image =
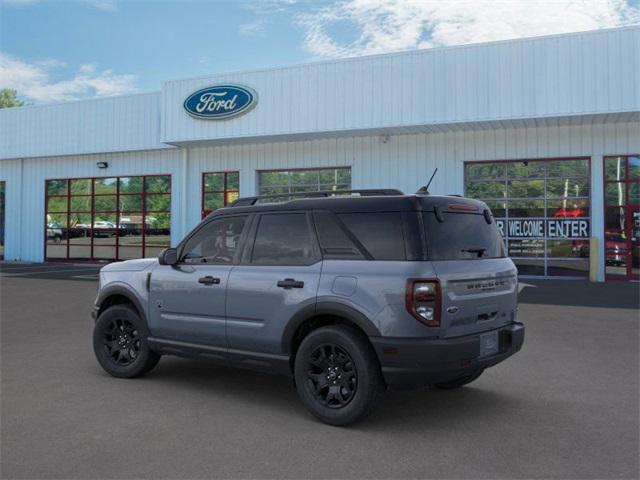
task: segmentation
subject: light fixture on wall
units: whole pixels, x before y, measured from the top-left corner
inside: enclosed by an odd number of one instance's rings
[[[389,135],[387,134],[382,134],[380,137],[381,142],[385,144],[389,141]]]
[[[108,163],[106,162],[97,162],[96,164],[99,169],[104,169],[108,168]]]

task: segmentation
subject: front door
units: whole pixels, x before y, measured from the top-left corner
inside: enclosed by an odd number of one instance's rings
[[[640,156],[619,156],[605,158],[605,263],[607,279],[638,280],[640,276]]]
[[[250,234],[245,255],[240,265],[233,268],[228,284],[227,295],[227,335],[230,348],[235,351],[268,354],[280,354],[283,331],[290,318],[303,308],[315,305],[322,264],[316,238],[312,228],[310,213],[263,213],[257,220]]]
[[[226,349],[227,345],[225,323],[225,303],[226,289],[230,273],[239,251],[239,245],[243,230],[247,222],[247,215],[241,215],[215,219],[205,224],[188,239],[182,251],[178,264],[174,266],[161,265],[153,271],[150,282],[150,328],[153,336],[163,339],[193,343]]]

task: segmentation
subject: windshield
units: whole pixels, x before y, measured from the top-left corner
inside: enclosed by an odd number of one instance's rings
[[[423,212],[425,230],[430,260],[456,260],[486,258],[498,258],[505,257],[504,245],[495,221],[490,224],[486,222],[484,215],[480,214],[442,212],[443,222],[438,221],[434,212]]]

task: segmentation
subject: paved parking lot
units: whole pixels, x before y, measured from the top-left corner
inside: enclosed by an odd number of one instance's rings
[[[95,267],[63,265],[0,265],[1,389],[1,465],[3,478],[339,478],[638,478],[639,421],[638,284],[612,283],[594,286],[583,282],[533,282],[521,292],[520,318],[528,325],[524,349],[509,361],[488,371],[474,385],[455,391],[424,390],[416,392],[389,393],[374,416],[350,428],[334,428],[317,423],[304,412],[288,379],[213,366],[207,363],[166,357],[148,377],[134,380],[116,380],[101,371],[92,354],[90,307],[95,294]]]

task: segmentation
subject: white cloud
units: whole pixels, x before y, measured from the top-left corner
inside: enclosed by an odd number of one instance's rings
[[[52,79],[52,70],[64,66],[64,62],[53,60],[47,60],[29,63],[0,52],[0,88],[8,88],[17,90],[18,94],[32,100],[41,102],[62,101],[90,97],[100,97],[132,93],[136,91],[137,76],[128,74],[117,74],[110,70],[99,70],[96,64],[84,64],[80,66],[75,74],[70,79],[56,80]]]
[[[297,21],[304,30],[304,44],[306,49],[317,57],[340,57],[373,54],[417,48],[463,44],[589,30],[640,23],[640,6],[633,6],[626,0],[421,0],[342,0],[312,12],[299,15]],[[353,39],[342,42],[331,30],[349,25]]]
[[[107,12],[113,12],[118,11],[117,1],[113,0],[83,0],[83,2],[97,9]]]
[[[248,23],[242,24],[238,27],[238,31],[241,35],[250,36],[263,36],[265,32],[265,21],[262,19],[256,19],[258,20]]]

